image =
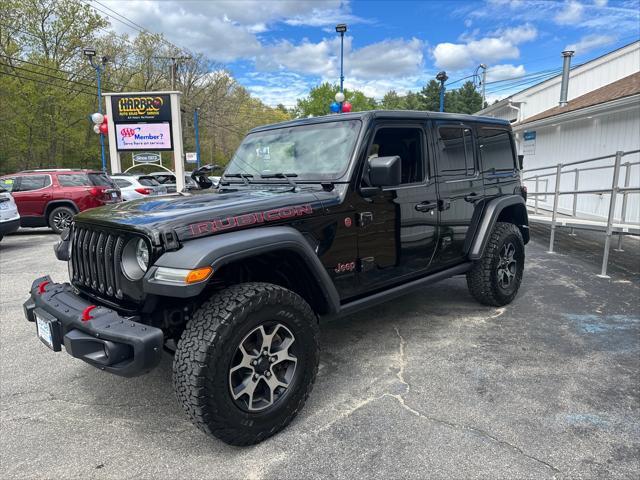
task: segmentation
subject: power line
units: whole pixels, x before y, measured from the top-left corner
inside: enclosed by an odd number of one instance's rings
[[[23,71],[29,73],[43,76],[64,82],[68,83],[72,83],[78,85],[90,88],[93,88],[93,85],[88,84],[80,82],[59,77],[49,74],[43,72],[39,72],[31,70],[18,66],[0,62],[0,66],[4,66]]]
[[[7,72],[0,71],[0,75],[5,75],[15,77],[24,80],[35,82],[41,84],[47,85],[61,89],[66,91],[80,94],[81,93],[89,96],[93,98],[95,97],[95,93],[91,93],[83,90],[78,89],[74,89],[53,83],[38,79],[31,78]]]

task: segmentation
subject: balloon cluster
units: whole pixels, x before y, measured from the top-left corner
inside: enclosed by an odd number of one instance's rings
[[[106,135],[108,131],[108,127],[107,116],[97,112],[91,115],[91,119],[94,124],[93,129],[95,133],[100,134]]]
[[[330,108],[331,112],[336,113],[347,113],[352,111],[352,107],[351,103],[345,101],[345,95],[341,92],[337,92],[335,96],[335,102],[331,103]]]

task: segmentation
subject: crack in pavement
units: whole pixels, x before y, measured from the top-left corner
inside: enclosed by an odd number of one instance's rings
[[[353,405],[347,410],[340,412],[336,417],[326,424],[311,432],[315,435],[325,431],[341,420],[347,418],[360,409],[369,404],[385,397],[395,399],[403,409],[409,412],[413,415],[422,419],[445,426],[458,431],[469,432],[490,440],[542,465],[556,473],[561,473],[559,469],[544,460],[529,454],[525,452],[518,446],[501,439],[480,428],[456,423],[427,415],[419,411],[407,404],[404,396],[410,392],[411,386],[409,382],[404,378],[405,370],[408,363],[405,350],[407,343],[405,339],[401,334],[397,326],[393,326],[399,341],[399,347],[395,357],[398,364],[398,370],[395,375],[401,383],[406,387],[406,391],[402,394],[384,392],[380,395],[368,397]],[[490,318],[495,318],[503,314],[505,309],[496,309],[495,314]]]

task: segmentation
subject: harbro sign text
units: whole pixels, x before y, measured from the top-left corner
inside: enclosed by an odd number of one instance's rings
[[[143,122],[147,123],[160,122],[171,122],[171,108],[169,95],[159,94],[157,95],[151,94],[149,95],[115,95],[111,97],[113,121],[117,123]]]

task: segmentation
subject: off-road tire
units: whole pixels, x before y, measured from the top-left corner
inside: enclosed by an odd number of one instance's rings
[[[63,206],[54,208],[49,214],[48,219],[48,225],[56,234],[60,234],[65,227],[60,228],[56,219],[60,216],[68,217],[72,220],[76,212],[69,207]],[[68,227],[71,222],[69,221]]]
[[[470,292],[477,301],[483,304],[497,307],[507,305],[515,298],[521,283],[524,267],[525,252],[522,235],[517,226],[511,223],[497,222],[491,235],[482,258],[476,262],[470,271],[466,274],[467,284]],[[512,285],[508,288],[504,288],[500,285],[497,272],[500,262],[501,250],[510,243],[515,247],[516,271]]]
[[[173,364],[173,381],[177,398],[194,424],[205,433],[212,435],[231,445],[251,445],[262,441],[284,428],[302,408],[313,386],[317,374],[319,357],[319,332],[317,318],[309,305],[298,294],[277,285],[255,282],[231,286],[215,294],[198,309],[187,325],[178,343]],[[247,412],[238,407],[231,395],[229,384],[229,371],[233,356],[246,334],[268,320],[276,320],[287,327],[295,336],[296,342],[300,342],[296,374],[285,396],[266,410],[258,412]]]

